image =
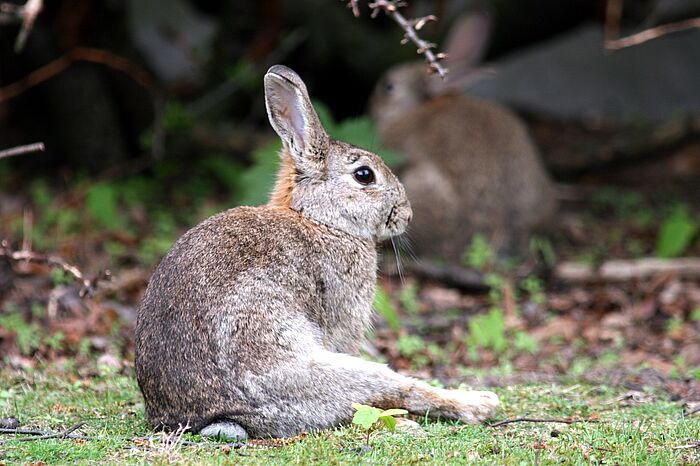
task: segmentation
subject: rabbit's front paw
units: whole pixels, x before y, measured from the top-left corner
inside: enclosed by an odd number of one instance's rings
[[[499,404],[499,398],[495,393],[487,391],[446,390],[445,393],[452,401],[456,409],[456,416],[460,421],[468,423],[477,423],[493,416]]]

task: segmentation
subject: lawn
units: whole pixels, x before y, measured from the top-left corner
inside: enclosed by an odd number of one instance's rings
[[[243,445],[229,445],[204,440],[195,435],[154,434],[145,422],[142,401],[131,368],[116,371],[105,368],[73,370],[69,364],[53,365],[37,369],[19,370],[6,368],[0,371],[0,418],[18,418],[21,428],[60,432],[81,422],[86,423],[73,434],[90,438],[51,439],[26,441],[9,434],[0,436],[0,464],[116,463],[295,464],[548,464],[697,464],[700,460],[700,414],[686,415],[688,409],[659,391],[629,392],[625,388],[567,382],[559,384],[529,384],[496,388],[503,405],[492,422],[518,417],[548,418],[582,421],[571,423],[518,422],[496,427],[465,425],[416,419],[424,429],[423,433],[376,431],[369,436],[369,448],[365,447],[365,434],[358,425],[284,440],[252,440]]]

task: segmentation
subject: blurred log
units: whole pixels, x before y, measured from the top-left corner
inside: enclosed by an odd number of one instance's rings
[[[484,282],[484,278],[482,274],[474,270],[451,264],[436,263],[430,261],[422,260],[415,262],[409,262],[404,265],[406,272],[414,275],[419,278],[436,282],[465,291],[476,292],[485,292],[491,288]],[[399,275],[398,269],[389,265],[385,273],[392,275]]]
[[[648,279],[661,274],[669,274],[685,279],[700,279],[700,258],[684,258],[667,260],[655,258],[644,258],[633,260],[613,260],[605,262],[598,267],[574,262],[563,262],[556,267],[554,275],[556,279],[568,283],[615,282],[622,282]]]

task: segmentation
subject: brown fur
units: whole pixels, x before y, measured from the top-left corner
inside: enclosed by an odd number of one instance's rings
[[[268,205],[278,207],[291,208],[292,202],[292,193],[296,181],[297,173],[292,158],[287,149],[283,148],[280,157],[280,167],[274,188],[269,201]]]

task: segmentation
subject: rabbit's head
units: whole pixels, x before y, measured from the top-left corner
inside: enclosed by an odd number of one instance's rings
[[[473,12],[458,18],[450,30],[446,43],[447,58],[445,63],[449,72],[445,80],[429,74],[425,62],[412,62],[400,64],[388,70],[379,80],[370,99],[369,111],[381,134],[384,127],[396,121],[410,109],[434,97],[452,92],[460,92],[484,76],[489,71],[478,67],[488,44],[490,25],[489,15],[484,12]]]
[[[378,156],[370,152],[330,138],[323,127],[312,105],[304,83],[294,71],[281,65],[275,65],[269,69],[264,79],[266,106],[271,125],[283,141],[282,164],[270,202],[271,206],[288,207],[317,222],[363,239],[379,240],[403,233],[412,215],[411,208],[401,183]]]

